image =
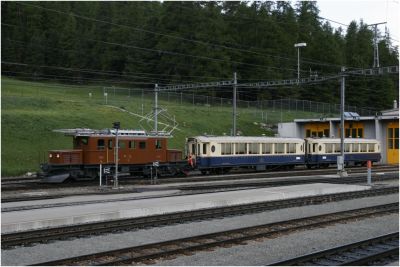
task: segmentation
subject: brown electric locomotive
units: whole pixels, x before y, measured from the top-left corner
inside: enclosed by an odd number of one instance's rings
[[[127,173],[134,175],[148,176],[152,170],[153,165],[157,166],[157,171],[160,176],[167,176],[171,175],[184,174],[184,170],[187,164],[185,160],[182,160],[182,151],[174,149],[167,149],[168,136],[159,134],[153,135],[140,130],[123,130],[109,129],[102,130],[82,129],[68,129],[54,130],[73,137],[73,149],[69,150],[51,150],[48,154],[48,163],[41,165],[41,175],[45,182],[62,182],[70,178],[77,180],[84,179],[94,179],[99,176],[100,167],[114,173],[115,169],[116,150],[118,153],[118,172]],[[116,149],[116,136],[118,132],[118,149]]]

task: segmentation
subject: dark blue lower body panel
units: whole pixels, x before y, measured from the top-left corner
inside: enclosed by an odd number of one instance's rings
[[[348,162],[365,162],[369,160],[373,162],[377,162],[380,161],[381,157],[380,153],[348,153],[350,154],[345,154],[345,163]],[[341,155],[339,154],[326,154],[322,155],[308,155],[307,162],[307,164],[313,165],[318,164],[336,164],[337,162],[337,157]]]
[[[244,156],[236,155],[238,156],[218,157],[196,157],[196,163],[197,167],[201,169],[206,168],[217,168],[232,167],[266,165],[301,165],[305,164],[305,159],[304,155],[278,155],[270,156],[264,155]]]

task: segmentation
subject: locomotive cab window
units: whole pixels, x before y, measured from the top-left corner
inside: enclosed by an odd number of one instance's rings
[[[105,143],[104,139],[98,139],[97,142],[97,149],[100,150],[104,150],[105,148]]]
[[[112,149],[113,147],[113,142],[110,138],[110,140],[108,140],[108,149]]]
[[[126,145],[125,146],[125,141],[118,140],[118,148],[121,149],[125,149]]]
[[[161,140],[156,140],[155,147],[157,149],[162,149],[162,145]]]
[[[140,142],[139,143],[139,148],[142,149],[146,149],[146,142],[142,141]]]
[[[131,149],[135,149],[136,148],[135,141],[129,141],[129,148]]]

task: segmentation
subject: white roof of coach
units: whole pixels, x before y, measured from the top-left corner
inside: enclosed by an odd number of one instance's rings
[[[317,143],[315,142],[330,143],[340,143],[342,139],[338,138],[307,138],[307,141]],[[379,142],[378,140],[374,139],[355,138],[345,138],[344,141],[346,143],[364,143]]]
[[[194,136],[196,137],[192,137],[192,138],[204,143],[209,142],[215,142],[219,143],[230,142],[232,143],[237,142],[260,142],[258,143],[267,142],[303,142],[304,140],[300,138],[284,138],[270,137],[248,136]]]

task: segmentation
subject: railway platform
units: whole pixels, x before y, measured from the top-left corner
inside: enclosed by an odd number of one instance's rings
[[[285,199],[317,195],[366,190],[370,189],[370,186],[320,183],[307,184],[265,188],[241,190],[221,192],[187,195],[174,196],[174,192],[170,191],[167,198],[164,191],[157,191],[160,195],[158,196],[151,192],[112,195],[108,196],[101,195],[81,196],[69,199],[69,201],[73,201],[79,204],[74,205],[36,209],[31,209],[9,212],[2,212],[1,228],[2,233],[6,233],[20,231],[65,225],[77,224],[89,222],[127,218],[131,218],[176,212],[226,206]],[[54,199],[40,200],[41,204],[50,204],[54,203]],[[142,196],[147,195],[153,197],[138,199],[126,199],[129,197]],[[22,205],[22,203],[9,203],[9,205]],[[108,197],[111,201],[103,201]],[[32,201],[31,205],[38,204]],[[2,208],[6,208],[3,204]]]

